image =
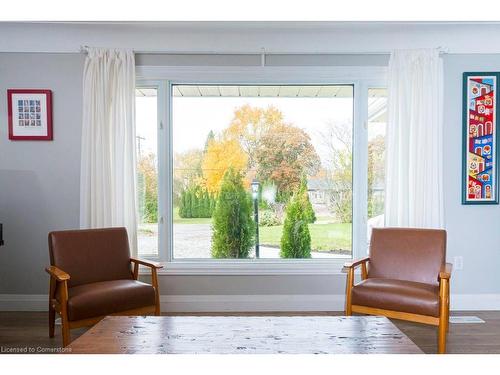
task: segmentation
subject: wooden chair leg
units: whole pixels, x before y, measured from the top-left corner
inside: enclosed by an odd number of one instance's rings
[[[60,311],[62,327],[63,346],[65,347],[69,344],[71,340],[70,335],[70,331],[67,308],[68,294],[67,282],[65,281],[61,283],[59,291],[60,293],[60,303],[61,307]]]
[[[63,346],[66,347],[71,341],[70,333],[69,322],[67,318],[67,314],[65,314],[66,316],[65,318],[64,316],[61,318],[62,322],[62,332],[63,342]]]
[[[55,323],[55,310],[53,306],[52,299],[55,298],[55,291],[56,283],[53,277],[51,275],[49,283],[49,333],[49,337],[52,338],[54,337]]]
[[[152,271],[152,284],[155,290],[155,313],[156,317],[161,315],[160,302],[158,279],[157,270],[153,268]]]
[[[346,284],[346,292],[345,311],[345,315],[347,316],[351,316],[352,314],[352,298],[351,300],[352,293],[352,289],[354,282],[354,271],[351,267],[348,272]]]
[[[53,308],[51,303],[49,303],[49,337],[52,338],[54,337],[55,331],[55,317],[56,319],[55,309]]]
[[[56,282],[52,276],[51,275],[49,282],[49,337],[54,337],[54,329],[56,317],[56,312],[53,305],[52,304],[52,299],[55,298],[56,290]]]
[[[449,332],[449,328],[450,308],[450,299],[449,282],[448,284],[448,293],[446,307],[446,330],[447,334]]]
[[[440,321],[440,323],[438,329],[438,354],[442,354],[446,353],[446,324],[444,321]]]
[[[440,304],[438,334],[438,353],[442,354],[446,353],[446,345],[447,333],[449,322],[449,295],[448,280],[442,279],[440,287]]]

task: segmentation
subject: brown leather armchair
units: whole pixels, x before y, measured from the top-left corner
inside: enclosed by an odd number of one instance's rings
[[[446,255],[446,232],[442,230],[399,228],[373,228],[369,257],[345,264],[345,268],[348,272],[346,288],[346,305],[345,312],[347,316],[357,313],[383,316],[438,326],[438,353],[446,353],[446,338],[449,322],[449,282],[451,275],[451,264],[445,263]],[[361,265],[361,281],[354,286],[354,269]]]
[[[139,260],[130,257],[127,233],[125,228],[106,228],[102,229],[56,231],[49,233],[48,237],[51,266],[45,269],[50,275],[49,304],[49,336],[54,338],[55,313],[61,315],[62,325],[63,346],[70,344],[70,329],[93,325],[107,315],[160,315],[160,310],[157,271],[162,266],[153,262]],[[152,285],[137,281],[140,264],[151,268],[152,274]]]

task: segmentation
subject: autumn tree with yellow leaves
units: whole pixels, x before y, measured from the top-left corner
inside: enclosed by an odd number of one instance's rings
[[[303,175],[313,175],[318,172],[320,165],[320,160],[308,134],[303,130],[291,124],[285,122],[282,112],[273,106],[262,108],[245,105],[235,110],[233,119],[223,136],[227,139],[237,141],[248,157],[248,166],[247,173],[250,178],[256,177],[262,182],[271,182],[277,186],[279,193],[288,196],[299,188]]]
[[[266,108],[254,107],[249,105],[245,105],[235,110],[233,119],[225,131],[223,135],[225,139],[238,141],[248,158],[248,167],[251,169],[256,167],[256,159],[262,145],[261,141],[263,137],[278,129],[276,128],[284,123],[283,114],[277,108],[270,106]]]
[[[224,174],[231,168],[238,173],[242,172],[246,172],[248,161],[247,155],[243,150],[238,141],[231,139],[223,139],[219,140],[215,139],[211,139],[208,143],[204,155],[202,163],[202,168],[203,184],[210,194],[218,194]]]
[[[253,178],[258,178],[263,183],[269,182],[277,186],[279,195],[286,198],[299,188],[301,180],[304,175],[314,175],[319,169],[320,161],[309,136],[305,131],[285,121],[283,114],[280,110],[272,106],[264,108],[245,105],[236,109],[232,120],[226,129],[216,135],[210,132],[203,150],[193,151],[177,159],[179,168],[176,172],[175,179],[180,185],[183,179],[201,186],[211,194],[218,195],[224,174],[232,167],[236,173],[242,173],[244,186],[247,186]]]

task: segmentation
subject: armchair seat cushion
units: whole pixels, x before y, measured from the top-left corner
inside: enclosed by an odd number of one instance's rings
[[[389,310],[439,317],[439,286],[410,281],[380,278],[368,278],[352,288],[352,304],[357,305]]]
[[[155,290],[151,285],[135,280],[122,279],[122,280],[103,281],[76,286],[68,289],[68,319],[72,321],[106,315],[143,307],[155,305]]]

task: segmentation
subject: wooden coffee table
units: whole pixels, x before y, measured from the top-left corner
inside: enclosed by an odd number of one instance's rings
[[[68,346],[70,353],[108,353],[140,354],[163,353],[202,354],[332,354],[391,353],[423,353],[416,345],[385,317],[371,316],[337,317],[312,316],[276,317],[237,317],[203,316],[126,317],[108,316]]]

